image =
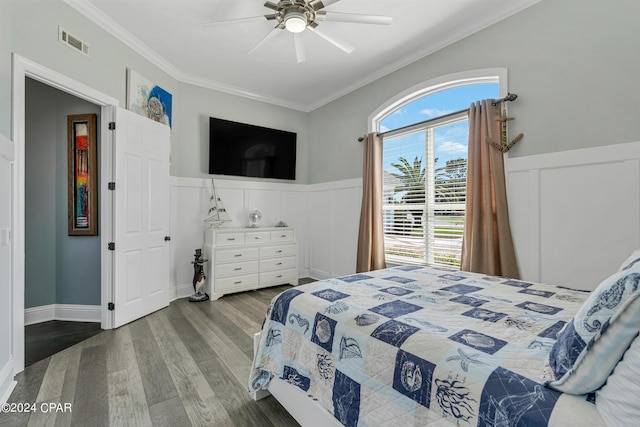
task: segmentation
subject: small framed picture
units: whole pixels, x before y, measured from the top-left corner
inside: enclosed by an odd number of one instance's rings
[[[97,201],[98,197],[97,174],[96,124],[97,120],[97,114],[84,114],[82,115],[71,115],[67,117],[68,147],[68,234],[76,236],[93,236],[98,235],[98,216]]]

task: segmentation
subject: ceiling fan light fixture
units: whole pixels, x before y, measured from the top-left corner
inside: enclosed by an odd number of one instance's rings
[[[306,28],[308,24],[306,15],[304,13],[296,12],[290,12],[285,15],[284,19],[285,27],[289,32],[294,33],[298,33],[302,32]]]

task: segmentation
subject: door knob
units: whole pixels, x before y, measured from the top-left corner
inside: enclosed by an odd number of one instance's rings
[[[171,239],[171,237],[169,236],[165,236],[164,239],[166,241],[170,241]]]

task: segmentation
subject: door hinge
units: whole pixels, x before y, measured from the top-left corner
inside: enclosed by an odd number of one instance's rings
[[[109,182],[108,185],[108,189],[111,190],[115,190],[116,186],[115,182]]]
[[[116,128],[116,123],[114,122],[109,122],[108,127],[109,130],[115,130]]]
[[[113,242],[109,242],[108,245],[108,249],[113,251],[114,249],[115,251],[115,243]]]
[[[115,309],[115,304],[113,302],[109,302],[107,307],[109,311],[114,311]]]

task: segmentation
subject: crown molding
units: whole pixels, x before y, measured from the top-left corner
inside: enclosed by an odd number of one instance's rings
[[[203,78],[183,72],[161,56],[122,27],[86,0],[62,0],[116,38],[178,81],[184,83],[263,102],[308,113],[396,71],[432,54],[441,49],[465,38],[533,5],[543,0],[523,0],[511,3],[497,14],[476,17],[472,24],[459,27],[444,38],[432,41],[410,56],[388,64],[364,76],[352,84],[344,86],[311,104],[300,104],[218,81]]]
[[[153,50],[86,0],[62,0],[67,4],[82,14],[130,48],[158,67],[170,76],[180,82],[239,96],[305,112],[310,111],[307,107],[301,104],[292,103],[286,100],[270,96],[225,83],[203,78],[183,72]]]
[[[231,85],[212,80],[199,77],[193,75],[183,74],[177,78],[180,82],[197,86],[221,92],[230,94],[279,106],[304,112],[308,112],[312,111],[307,105],[293,103],[287,100],[269,96]]]
[[[489,16],[481,17],[476,17],[472,24],[467,26],[460,26],[457,31],[451,32],[448,37],[432,41],[410,56],[394,62],[389,63],[373,72],[366,75],[352,85],[348,85],[313,104],[306,106],[308,111],[312,111],[340,98],[381,78],[403,68],[428,56],[448,46],[511,16],[543,0],[524,0],[519,2],[511,2],[509,6],[502,9],[500,14],[493,14]]]
[[[82,14],[133,50],[145,58],[177,80],[181,73],[178,69],[126,30],[86,0],[62,0]]]

